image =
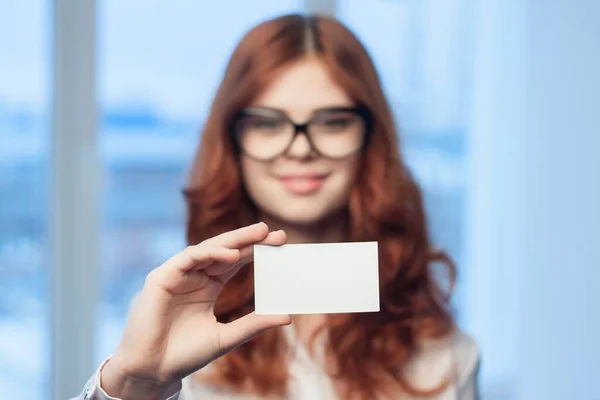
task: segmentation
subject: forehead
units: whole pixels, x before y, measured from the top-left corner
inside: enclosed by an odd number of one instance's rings
[[[294,119],[302,120],[307,118],[317,109],[335,106],[349,106],[353,104],[346,92],[331,79],[325,66],[316,58],[306,58],[285,68],[255,100],[252,105],[257,106],[277,108],[285,111]]]

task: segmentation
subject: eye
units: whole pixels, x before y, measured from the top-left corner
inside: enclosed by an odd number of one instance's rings
[[[268,119],[256,119],[253,123],[252,127],[259,129],[275,129],[281,126],[281,122],[276,120]]]
[[[342,129],[347,127],[352,124],[352,122],[349,118],[345,117],[336,117],[323,121],[323,122],[327,127],[337,129]]]
[[[346,115],[330,115],[328,116],[324,116],[315,121],[317,130],[318,129],[325,132],[343,132],[353,127],[356,122],[356,118],[352,116]]]
[[[261,117],[253,116],[255,117],[250,117],[244,122],[244,126],[246,130],[254,131],[269,132],[273,132],[280,131],[285,125],[284,121],[279,120],[274,118]]]

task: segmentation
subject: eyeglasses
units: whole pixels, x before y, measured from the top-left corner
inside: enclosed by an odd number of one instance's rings
[[[297,135],[304,134],[314,152],[321,156],[332,159],[344,158],[362,151],[367,144],[367,137],[370,127],[370,120],[368,110],[358,107],[341,107],[320,109],[314,112],[309,121],[301,124],[294,123],[285,112],[272,108],[255,107],[243,109],[234,120],[232,131],[236,144],[242,152],[250,157],[264,161],[271,160],[288,152]]]

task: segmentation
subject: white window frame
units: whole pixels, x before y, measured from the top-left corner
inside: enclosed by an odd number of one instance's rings
[[[310,13],[315,13],[332,16],[333,18],[336,14],[337,6],[337,0],[304,0],[305,10]]]
[[[96,2],[92,0],[55,0],[52,5],[53,24],[53,109],[52,113],[53,127],[51,143],[52,165],[51,235],[53,268],[52,281],[52,317],[51,382],[53,399],[63,400],[77,395],[95,368],[94,361],[95,338],[99,282],[99,206],[101,193],[98,175],[100,168],[97,139],[96,52]]]

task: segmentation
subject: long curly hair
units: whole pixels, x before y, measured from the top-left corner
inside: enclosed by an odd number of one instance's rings
[[[239,158],[231,138],[230,125],[234,116],[268,86],[275,73],[308,55],[318,58],[328,70],[332,79],[344,89],[356,104],[368,109],[372,117],[369,141],[363,156],[363,164],[350,195],[347,209],[349,224],[347,241],[379,241],[381,312],[375,313],[341,314],[328,315],[324,328],[327,339],[326,352],[336,365],[331,377],[343,387],[344,397],[373,398],[384,393],[427,395],[442,391],[449,383],[448,378],[437,387],[421,390],[411,385],[404,368],[417,353],[423,340],[446,338],[455,328],[449,300],[455,282],[455,267],[445,253],[435,249],[430,241],[421,191],[400,156],[397,130],[373,63],[364,47],[351,31],[335,19],[323,16],[293,14],[268,20],[251,29],[243,38],[232,55],[202,131],[201,144],[191,171],[189,185],[184,191],[188,208],[187,241],[193,244],[223,232],[255,222],[257,213],[241,181]],[[262,396],[285,396],[288,379],[287,363],[289,354],[283,330],[274,328],[215,361],[210,383],[240,392],[249,392]],[[253,270],[251,265],[243,269],[226,285],[217,302],[215,311],[218,321],[230,322],[254,310]],[[445,265],[450,285],[442,287],[432,268],[432,264]]]

